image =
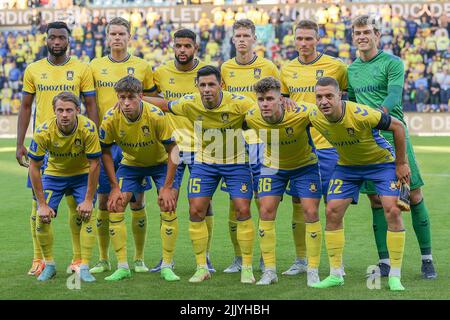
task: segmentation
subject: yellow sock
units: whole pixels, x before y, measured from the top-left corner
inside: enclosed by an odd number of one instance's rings
[[[162,243],[162,247],[163,263],[170,264],[172,263],[178,234],[178,221],[176,212],[161,212],[161,223],[160,234]]]
[[[42,251],[41,250],[36,234],[36,229],[37,209],[37,202],[33,198],[32,203],[32,209],[30,219],[30,223],[31,231],[33,246],[33,258],[34,260],[39,259],[43,259]]]
[[[320,221],[312,223],[306,223],[306,245],[307,251],[308,267],[316,269],[319,268],[322,243],[322,227]]]
[[[207,252],[211,251],[210,250],[212,237],[213,235],[214,220],[214,216],[212,215],[209,216],[206,216],[205,219],[207,225],[208,231],[208,235]]]
[[[94,209],[91,216],[90,220],[87,222],[82,222],[80,241],[81,243],[81,264],[89,265],[90,260],[92,255],[93,247],[95,246],[97,229],[96,231],[96,219],[97,211],[98,210]]]
[[[235,256],[242,256],[241,249],[238,242],[237,237],[237,223],[236,214],[233,201],[231,200],[230,199],[229,214],[229,223],[228,221],[230,238],[234,248]]]
[[[200,222],[195,222],[189,221],[189,230],[190,238],[192,242],[193,248],[195,254],[196,260],[197,265],[206,266],[206,253],[208,237],[208,231],[207,226],[204,220]]]
[[[251,267],[252,265],[253,252],[253,248],[255,233],[254,226],[253,222],[251,218],[244,221],[238,221],[237,230],[237,238],[239,245],[241,249],[242,257],[242,266],[247,267]]]
[[[405,240],[405,231],[394,232],[387,230],[387,246],[389,254],[390,261],[391,267],[391,271],[400,273],[402,262],[404,250]],[[392,270],[396,268],[398,270]],[[400,274],[397,275],[400,276]]]
[[[296,253],[296,257],[302,259],[306,259],[307,251],[306,240],[305,235],[306,237],[306,227],[304,217],[304,213],[303,208],[300,203],[292,203],[293,207],[292,225],[293,235]]]
[[[135,246],[135,250],[134,261],[139,260],[144,260],[144,249],[146,240],[147,220],[147,216],[145,207],[138,210],[132,210],[132,230]]]
[[[80,234],[81,230],[82,222],[81,218],[80,218],[76,209],[77,208],[77,204],[73,196],[66,196],[66,201],[68,206],[69,212],[69,224],[71,233],[72,245],[73,256],[72,261],[76,261],[81,259],[81,253]]]
[[[271,268],[276,269],[276,254],[275,250],[276,246],[276,238],[275,221],[267,221],[259,220],[259,235],[260,249],[264,260],[264,264],[266,268]]]
[[[329,259],[330,269],[340,269],[342,266],[342,260],[345,241],[344,229],[341,229],[333,231],[325,231],[325,241]]]
[[[110,242],[109,225],[109,220],[110,212],[107,210],[99,210],[97,216],[97,227],[98,243],[100,260],[109,260],[109,246]]]
[[[118,264],[122,264],[127,263],[127,233],[125,221],[125,212],[115,213],[110,214],[109,223],[109,230],[112,244],[116,254]]]
[[[41,219],[37,216],[36,229],[36,236],[41,249],[42,254],[46,262],[50,262],[54,261],[53,254],[53,243],[54,237],[53,239],[52,223],[48,224],[42,223]]]

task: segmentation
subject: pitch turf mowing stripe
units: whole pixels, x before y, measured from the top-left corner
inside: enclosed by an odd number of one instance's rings
[[[0,149],[0,153],[9,152],[13,152],[17,149],[14,147],[3,147],[1,148]]]
[[[415,152],[420,153],[450,153],[450,147],[446,146],[413,146]]]

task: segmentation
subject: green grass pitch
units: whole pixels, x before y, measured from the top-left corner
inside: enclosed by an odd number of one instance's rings
[[[366,285],[365,273],[368,266],[378,262],[372,229],[372,216],[366,196],[360,196],[360,203],[347,211],[345,222],[346,244],[344,255],[346,275],[344,287],[322,290],[307,288],[305,274],[292,277],[282,276],[281,272],[289,267],[294,258],[294,251],[291,229],[291,206],[289,196],[280,205],[277,221],[277,266],[280,283],[266,287],[240,284],[238,274],[225,274],[221,271],[232,261],[233,253],[227,230],[228,208],[228,195],[218,190],[213,199],[215,218],[214,235],[210,257],[218,272],[212,275],[212,279],[200,284],[190,284],[188,280],[195,270],[195,262],[188,234],[188,205],[184,181],[178,205],[178,213],[180,229],[175,255],[176,271],[182,280],[175,283],[165,283],[158,274],[133,274],[132,279],[114,283],[108,283],[102,279],[109,274],[96,275],[97,282],[92,284],[81,283],[81,290],[69,290],[66,285],[67,276],[65,270],[71,259],[71,247],[65,200],[61,204],[58,218],[54,220],[55,256],[58,272],[55,279],[46,283],[40,283],[33,277],[26,275],[32,259],[32,246],[29,225],[31,191],[25,187],[27,171],[16,164],[14,149],[15,139],[0,139],[0,171],[1,177],[0,192],[2,196],[0,228],[0,251],[1,255],[0,280],[0,299],[153,299],[227,299],[282,300],[329,299],[450,299],[450,259],[448,237],[450,228],[448,180],[450,176],[450,140],[446,137],[412,137],[416,153],[426,185],[423,189],[426,201],[430,211],[432,230],[433,255],[439,278],[431,281],[422,280],[420,274],[420,253],[408,212],[403,215],[407,232],[402,274],[406,292],[392,293],[387,290],[387,280],[383,277],[380,290],[369,290]],[[155,191],[147,192],[148,230],[145,261],[150,268],[159,260],[161,253],[159,231],[159,214],[155,199]],[[328,274],[328,262],[324,243],[320,271],[321,279]],[[255,241],[254,267],[256,279],[260,279],[259,262],[259,245]],[[128,244],[130,263],[133,252],[133,241],[130,227],[128,227]],[[257,212],[254,204],[252,208],[255,226],[257,222]],[[321,203],[320,213],[324,225],[324,207]],[[95,248],[92,263],[97,260],[98,252]],[[115,256],[111,248],[110,257]]]

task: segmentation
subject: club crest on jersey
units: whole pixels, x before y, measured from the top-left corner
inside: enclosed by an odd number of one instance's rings
[[[242,183],[241,186],[240,190],[242,194],[243,193],[247,193],[248,191],[248,187],[247,183]]]
[[[72,81],[74,77],[74,72],[72,71],[67,71],[66,74],[67,80]]]
[[[169,84],[175,84],[175,79],[174,78],[170,78],[169,80]]]
[[[81,146],[81,139],[77,138],[76,138],[74,142],[74,145],[78,147]]]
[[[225,112],[224,111],[221,115],[221,118],[224,123],[228,123],[229,121],[229,114]]]
[[[316,79],[318,79],[322,77],[323,77],[324,73],[324,70],[316,70]]]
[[[107,75],[108,73],[107,69],[101,69],[101,74],[103,75]]]
[[[355,135],[355,131],[354,128],[346,128],[347,130],[348,135],[350,136],[354,136]]]
[[[292,137],[294,133],[294,131],[292,127],[287,127],[286,126],[285,131],[288,137]]]
[[[127,74],[130,76],[134,76],[135,70],[133,67],[128,67],[127,70]]]
[[[141,128],[144,135],[144,136],[148,136],[150,135],[150,131],[148,126],[144,125],[146,126],[142,126]]]
[[[254,78],[256,79],[260,79],[261,77],[261,72],[262,72],[260,68],[255,68],[254,71]]]
[[[392,191],[398,190],[398,186],[396,182],[394,181],[390,181],[390,184],[389,189]]]
[[[317,186],[314,182],[311,182],[309,188],[310,191],[315,193],[316,192],[318,191]]]

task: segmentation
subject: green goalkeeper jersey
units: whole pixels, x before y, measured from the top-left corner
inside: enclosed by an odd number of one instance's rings
[[[387,108],[390,115],[398,119],[405,124],[403,117],[402,104],[402,92],[404,81],[404,65],[400,58],[382,51],[379,51],[377,55],[368,61],[362,61],[359,57],[348,67],[348,92],[349,100],[375,108],[381,108],[382,105]]]

